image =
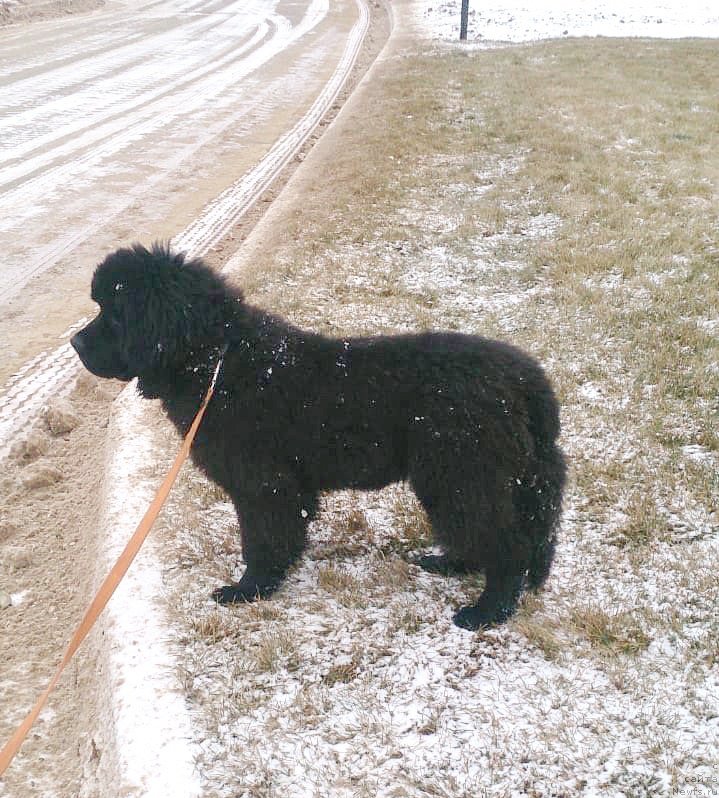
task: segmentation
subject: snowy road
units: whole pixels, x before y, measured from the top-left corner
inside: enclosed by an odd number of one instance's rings
[[[0,453],[9,441],[20,417],[32,414],[73,370],[74,360],[66,342],[70,327],[92,311],[87,295],[92,268],[107,250],[128,241],[173,238],[177,246],[200,254],[219,240],[293,156],[334,101],[353,64],[367,28],[367,6],[357,0],[175,0],[114,5],[102,12],[0,30],[0,386]]]

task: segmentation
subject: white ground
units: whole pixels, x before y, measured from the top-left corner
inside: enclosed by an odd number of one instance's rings
[[[516,2],[512,0],[470,0],[468,42],[522,42],[553,38],[591,36],[676,38],[687,37],[719,37],[719,4],[705,0],[689,0],[685,2],[661,0],[654,2],[647,0],[607,0],[596,2],[589,0],[537,0],[533,2]],[[415,5],[416,15],[425,34],[433,38],[454,39],[459,38],[460,1],[434,0],[419,0]]]
[[[347,66],[356,52],[342,47],[358,12],[355,0],[292,2],[269,0],[208,2],[136,0],[114,4],[97,12],[0,28],[0,337],[0,453],[20,421],[31,416],[78,366],[67,344],[67,329],[93,311],[87,291],[92,269],[102,253],[129,239],[170,239],[182,232],[180,247],[206,252],[287,163],[333,101]],[[244,172],[246,179],[239,189],[235,182]],[[26,11],[40,3],[24,2]]]

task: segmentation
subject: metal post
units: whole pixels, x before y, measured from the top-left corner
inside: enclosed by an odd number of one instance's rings
[[[467,41],[468,20],[469,0],[462,0],[461,7],[460,41]]]

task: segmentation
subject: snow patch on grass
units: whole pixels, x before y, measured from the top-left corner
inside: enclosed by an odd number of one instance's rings
[[[692,0],[682,3],[671,0],[648,3],[644,0],[604,0],[590,3],[586,0],[539,0],[529,3],[513,0],[492,0],[488,3],[470,4],[467,43],[477,45],[492,42],[525,42],[547,39],[571,37],[651,37],[658,38],[719,37],[719,13],[715,3],[704,0]],[[459,40],[460,2],[415,0],[414,9],[421,30],[429,37],[450,40]]]

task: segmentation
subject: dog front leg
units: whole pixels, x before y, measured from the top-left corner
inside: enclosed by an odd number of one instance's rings
[[[316,514],[317,495],[300,492],[298,487],[286,481],[270,483],[270,487],[251,497],[244,497],[235,502],[240,526],[243,554],[246,570],[239,582],[220,587],[213,592],[213,599],[221,604],[248,602],[271,595],[280,585],[290,567],[301,555],[305,547],[307,527]]]

